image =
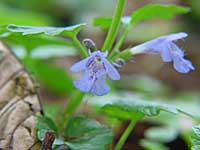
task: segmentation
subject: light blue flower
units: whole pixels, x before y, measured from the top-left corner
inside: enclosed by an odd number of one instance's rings
[[[118,80],[120,79],[120,75],[118,72],[106,58],[108,53],[106,52],[104,53],[100,51],[96,51],[92,53],[91,53],[89,57],[82,60],[74,64],[70,69],[72,72],[76,73],[83,72],[83,76],[76,80],[74,82],[75,87],[79,89],[80,91],[85,92],[90,92],[98,96],[101,96],[106,94],[110,91],[110,87],[107,85],[106,80],[107,74],[111,80]]]
[[[173,61],[173,65],[176,70],[181,73],[187,73],[191,70],[193,70],[195,69],[191,62],[190,61],[185,59],[184,57],[185,55],[183,50],[179,47],[177,45],[175,42],[176,41],[183,38],[187,37],[187,33],[181,32],[180,33],[176,33],[164,36],[159,37],[153,40],[151,40],[135,47],[131,48],[131,52],[134,54],[139,53],[147,53],[160,54],[164,62],[169,62]]]

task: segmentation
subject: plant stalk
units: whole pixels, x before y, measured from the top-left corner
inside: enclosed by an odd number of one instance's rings
[[[85,94],[86,93],[81,92],[77,90],[73,93],[73,95],[69,101],[68,105],[65,108],[62,114],[60,114],[64,116],[63,117],[60,117],[59,124],[61,130],[63,130],[66,126],[69,120],[73,115],[77,109],[77,108],[80,104]],[[62,118],[62,121],[61,119]]]
[[[123,14],[123,11],[125,6],[126,0],[118,0],[118,1],[114,15],[110,28],[108,32],[108,34],[105,41],[103,46],[102,51],[107,51],[105,50],[109,51],[110,50],[117,35],[119,27],[121,22],[121,18]]]
[[[82,57],[84,58],[88,56],[88,52],[87,51],[77,38],[77,36],[72,36],[71,38],[74,44],[74,47],[75,45],[78,49],[79,47],[80,52]]]
[[[71,98],[67,106],[64,111],[65,114],[69,116],[73,115],[73,114],[75,111],[77,107],[78,107],[82,100],[85,94],[86,93],[81,92],[77,90]]]
[[[122,147],[126,141],[128,137],[134,128],[137,122],[141,119],[143,115],[141,114],[137,114],[139,115],[135,115],[137,116],[133,119],[132,120],[128,126],[125,131],[120,138],[120,139],[115,147],[115,150],[121,150],[122,148]]]

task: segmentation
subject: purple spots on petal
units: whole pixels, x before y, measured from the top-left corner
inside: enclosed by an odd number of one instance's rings
[[[87,71],[82,77],[74,81],[74,83],[75,87],[79,89],[80,91],[85,92],[89,92],[90,91],[93,84],[95,80],[94,78],[91,78],[91,76],[88,76]]]
[[[106,83],[106,78],[107,74],[113,80],[119,80],[120,78],[120,76],[118,72],[110,63],[106,58],[107,54],[107,52],[104,53],[99,51],[94,51],[96,52],[91,53],[91,55],[87,58],[77,63],[71,67],[71,71],[76,72],[84,71],[84,75],[80,78],[74,81],[74,84],[76,88],[83,92],[90,92],[94,94],[99,96],[104,95],[108,93],[110,89],[108,85]]]
[[[109,86],[106,84],[106,75],[99,77],[94,83],[91,89],[91,92],[96,95],[99,96],[101,96],[107,94],[110,90]]]

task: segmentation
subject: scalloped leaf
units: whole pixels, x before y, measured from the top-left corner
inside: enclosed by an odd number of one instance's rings
[[[65,27],[57,27],[41,26],[30,26],[18,25],[10,24],[7,26],[7,30],[11,32],[17,32],[22,33],[22,35],[38,34],[42,34],[42,33],[48,36],[54,36],[58,35],[63,34],[70,36],[73,36],[77,34],[82,28],[85,24],[79,24],[71,26]]]
[[[200,125],[195,125],[197,126],[193,126],[192,129],[194,133],[190,138],[192,143],[193,143],[193,145],[191,149],[194,150],[199,150],[200,148]]]
[[[192,128],[195,134],[200,137],[200,126],[193,126]]]
[[[198,146],[194,146],[190,149],[195,150],[200,150],[200,145],[196,145]]]
[[[20,33],[16,33],[12,32],[11,34],[10,31],[7,35],[3,34],[0,35],[4,35],[6,36],[1,36],[0,39],[4,42],[8,44],[17,55],[19,58],[23,58],[28,54],[30,54],[30,57],[34,58],[45,59],[55,57],[59,57],[77,55],[78,53],[78,51],[77,51],[72,43],[63,38],[58,37],[54,37],[43,35],[30,35],[24,36]],[[19,52],[20,54],[23,50],[23,55],[18,55]],[[19,48],[19,44],[24,46]],[[3,31],[3,33],[7,33],[7,31]],[[30,42],[31,40],[31,44]]]
[[[74,117],[69,121],[65,131],[65,136],[66,136],[75,140],[66,142],[64,143],[72,149],[75,150],[85,149],[90,150],[106,150],[107,145],[112,143],[113,134],[112,133],[110,129],[96,121],[83,116],[76,116],[78,117]]]
[[[127,119],[131,119],[136,113],[140,113],[144,115],[145,116],[155,116],[159,115],[161,111],[170,112],[168,113],[176,114],[174,115],[181,113],[188,114],[190,114],[185,112],[179,108],[174,106],[158,102],[154,102],[145,100],[142,98],[138,96],[127,93],[120,93],[120,95],[112,95],[112,94],[105,96],[98,98],[100,97],[94,97],[90,98],[89,102],[92,104],[97,106],[106,113],[110,115],[118,118]]]

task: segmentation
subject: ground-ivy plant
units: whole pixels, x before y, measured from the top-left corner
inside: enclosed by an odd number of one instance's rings
[[[93,22],[94,26],[98,26],[108,32],[102,47],[96,48],[95,44],[90,38],[81,42],[78,38],[78,33],[88,24],[82,23],[73,26],[61,27],[37,26],[31,26],[10,24],[0,27],[0,36],[3,41],[12,47],[14,51],[22,60],[27,67],[39,81],[46,85],[51,89],[59,93],[69,96],[69,101],[66,107],[62,110],[54,107],[50,108],[44,116],[39,116],[37,120],[37,131],[38,139],[42,142],[47,131],[51,131],[55,132],[56,138],[53,144],[53,149],[58,149],[62,144],[73,150],[102,150],[111,149],[120,150],[133,130],[138,121],[144,118],[154,117],[160,115],[163,111],[173,115],[183,114],[195,119],[196,117],[184,110],[176,106],[155,101],[141,96],[137,96],[133,93],[119,89],[122,84],[118,84],[123,77],[120,73],[120,68],[125,67],[125,63],[134,57],[135,55],[143,53],[160,55],[164,62],[172,62],[174,70],[182,74],[185,74],[195,69],[191,61],[185,58],[185,53],[175,42],[185,38],[189,35],[185,32],[173,33],[161,36],[136,46],[123,49],[121,47],[131,29],[138,23],[154,19],[161,19],[168,20],[173,18],[179,14],[184,14],[189,12],[190,8],[174,5],[150,4],[138,9],[128,16],[123,16],[126,0],[118,0],[113,17],[106,16],[94,18]],[[130,123],[115,145],[113,140],[114,133],[111,127],[102,124],[91,117],[80,115],[74,115],[81,103],[86,103],[99,112],[104,116],[108,116],[121,121],[130,121]],[[177,134],[177,129],[170,126],[149,129],[146,133],[146,139],[141,141],[141,145],[147,149],[167,149],[162,143],[172,140]],[[62,68],[54,65],[49,62],[43,63],[43,60],[52,59],[56,56],[58,57],[67,56],[74,56],[78,54],[82,57],[65,72]],[[194,144],[193,149],[199,149],[199,126],[194,126],[195,135],[191,138]],[[76,79],[71,75],[82,73],[80,77]],[[139,90],[141,85],[138,80],[138,84],[133,87]],[[16,45],[22,46],[20,52],[17,48]],[[169,133],[165,133],[166,129]]]

